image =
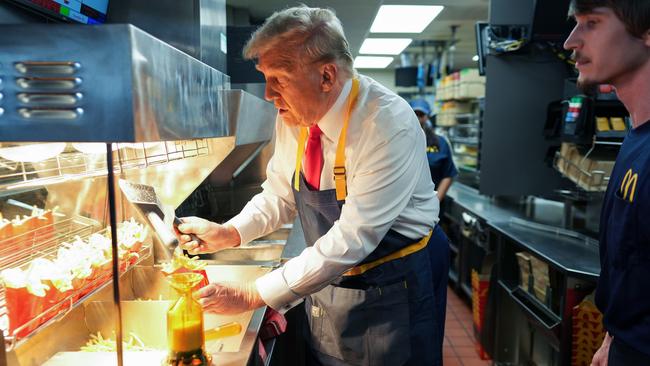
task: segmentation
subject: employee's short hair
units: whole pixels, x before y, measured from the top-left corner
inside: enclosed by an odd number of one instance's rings
[[[625,25],[628,32],[632,35],[641,38],[646,31],[650,30],[650,0],[572,0],[569,11],[569,16],[591,13],[595,8],[602,7],[611,8],[616,15]]]
[[[284,62],[288,68],[300,61],[303,65],[314,62],[334,62],[350,77],[353,73],[353,58],[341,23],[332,10],[319,8],[312,8],[303,5],[282,10],[271,15],[260,28],[253,33],[243,50],[244,59],[256,59],[270,50],[279,51],[280,57],[285,59],[277,61]]]

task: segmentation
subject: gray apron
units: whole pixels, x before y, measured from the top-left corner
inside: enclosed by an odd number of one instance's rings
[[[447,299],[437,299],[432,279],[436,274],[445,271],[432,271],[428,248],[432,246],[440,248],[448,257],[448,242],[443,232],[436,226],[426,248],[411,254],[382,264],[356,276],[341,276],[329,285],[305,299],[305,309],[308,321],[308,339],[314,363],[324,365],[370,365],[374,366],[423,365],[442,365],[442,330],[444,326],[444,309],[441,317],[437,307]],[[319,191],[311,191],[302,174],[300,174],[299,190],[293,190],[307,246],[312,246],[318,238],[326,234],[340,215],[344,201],[337,201],[335,189]],[[361,263],[368,263],[419,241],[421,239],[410,239],[390,229],[376,249]]]

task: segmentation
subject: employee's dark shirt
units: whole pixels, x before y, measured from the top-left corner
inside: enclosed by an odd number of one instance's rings
[[[650,356],[650,121],[629,132],[620,150],[611,176],[601,212],[600,227],[600,248],[601,270],[596,297],[597,306],[604,313],[604,324],[610,335],[630,346]]]
[[[442,179],[449,177],[454,178],[458,173],[452,158],[450,146],[444,138],[436,135],[430,128],[425,128],[425,134],[427,138],[427,157],[432,178],[435,185],[437,187]]]

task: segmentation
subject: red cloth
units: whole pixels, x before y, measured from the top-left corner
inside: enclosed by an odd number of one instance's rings
[[[323,157],[320,137],[322,132],[318,126],[316,125],[310,127],[308,140],[305,152],[304,167],[305,178],[308,184],[313,188],[317,190],[320,188],[320,177],[323,164]]]
[[[259,332],[258,343],[258,354],[263,364],[265,365],[268,355],[264,346],[263,341],[273,338],[285,332],[286,331],[287,323],[286,318],[281,314],[269,307],[266,311],[262,326]]]
[[[261,329],[260,328],[259,337],[260,339],[265,340],[278,336],[286,331],[287,323],[286,318],[281,314],[271,308],[267,308]]]

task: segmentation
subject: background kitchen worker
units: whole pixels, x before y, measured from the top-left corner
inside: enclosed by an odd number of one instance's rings
[[[578,22],[565,43],[565,48],[573,52],[579,74],[578,83],[584,88],[600,84],[610,84],[615,87],[618,96],[630,113],[632,126],[621,147],[610,179],[602,207],[600,223],[600,248],[601,270],[596,293],[596,304],[605,316],[603,320],[607,333],[602,345],[593,358],[592,365],[650,365],[650,256],[650,126],[650,52],[650,0],[572,0],[570,12]]]
[[[416,115],[425,133],[427,146],[426,150],[431,175],[438,197],[441,203],[453,181],[453,178],[459,174],[453,161],[451,149],[447,140],[442,136],[435,134],[435,123],[430,119],[431,111],[429,104],[425,99],[416,99],[409,102]]]
[[[244,57],[255,59],[266,80],[265,97],[278,108],[275,151],[269,163],[262,193],[255,196],[238,215],[222,225],[195,218],[186,218],[180,232],[197,234],[202,243],[191,242],[187,235],[181,235],[182,245],[193,253],[205,253],[242,244],[274,231],[299,215],[307,246],[303,252],[277,269],[246,285],[210,284],[199,292],[206,309],[221,312],[242,312],[267,304],[282,313],[304,301],[310,332],[309,343],[311,363],[328,365],[440,365],[442,338],[437,329],[444,318],[433,317],[436,297],[431,279],[433,275],[426,246],[439,248],[441,255],[448,255],[447,238],[437,225],[439,205],[427,167],[424,133],[408,103],[370,78],[359,75],[353,70],[351,53],[340,22],[331,10],[301,6],[276,12],[254,33],[244,49]]]

